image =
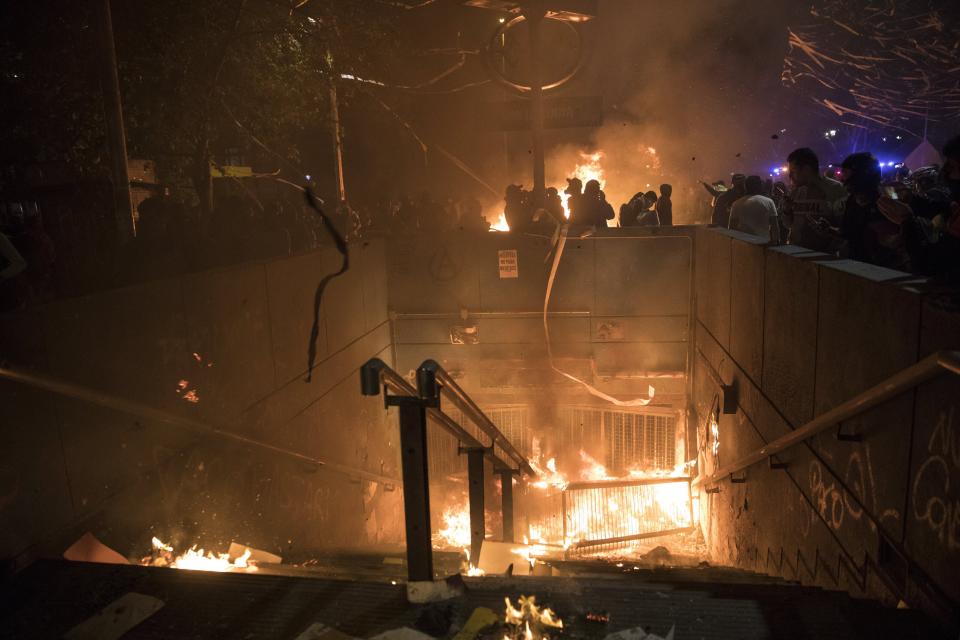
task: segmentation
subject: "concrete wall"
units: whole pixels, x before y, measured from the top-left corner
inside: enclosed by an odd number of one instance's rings
[[[328,287],[324,299],[316,369],[311,383],[304,382],[314,289],[321,276],[337,268],[340,255],[331,250],[209,271],[55,303],[24,312],[0,316],[0,362],[80,384],[353,468],[399,479],[394,418],[383,409],[382,399],[360,397],[357,368],[371,356],[391,360],[383,243],[375,242],[353,248],[351,269]],[[241,446],[5,382],[0,382],[0,521],[0,559],[16,563],[39,553],[57,553],[87,529],[125,554],[148,551],[151,534],[180,543],[200,542],[216,549],[235,539],[294,558],[328,547],[401,541],[402,505],[400,487],[361,479],[356,475],[312,468],[253,448]],[[186,401],[177,386],[182,379],[200,398],[196,404]]]
[[[937,350],[960,348],[960,312],[945,309],[937,296],[921,294],[923,284],[900,273],[790,247],[766,248],[739,233],[703,228],[696,235],[696,357],[693,386],[701,453],[701,472],[708,475],[720,464],[729,464]],[[751,466],[743,483],[724,482],[716,494],[700,493],[701,522],[714,562],[743,566],[833,588],[842,588],[897,603],[899,599],[943,614],[945,604],[960,602],[960,493],[959,380],[947,375],[906,393],[842,425],[843,432],[860,435],[860,442],[838,440],[835,428],[779,456],[787,470],[771,470],[765,463]],[[735,386],[737,413],[720,417],[718,457],[710,454],[707,423],[721,382]]]
[[[542,314],[550,266],[550,240],[523,234],[458,234],[393,243],[388,253],[390,310],[393,315],[397,361],[401,371],[411,370],[430,357],[452,372],[462,373],[461,385],[482,399],[509,401],[509,395],[550,395],[543,404],[576,400],[590,403],[592,397],[549,369]],[[684,373],[687,368],[691,280],[692,230],[683,228],[604,232],[587,238],[569,238],[560,262],[550,303],[550,334],[555,363],[608,392],[630,398],[646,394],[648,384],[655,384],[659,402],[682,407],[683,379],[649,379],[649,373]],[[517,250],[519,265],[518,278],[501,278],[498,257],[501,250]],[[475,344],[455,344],[450,335],[460,327],[476,328]]]

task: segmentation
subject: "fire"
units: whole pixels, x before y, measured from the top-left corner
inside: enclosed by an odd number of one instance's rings
[[[584,466],[580,471],[580,479],[586,481],[596,481],[613,479],[607,472],[606,467],[592,457],[583,450],[579,450],[579,454]]]
[[[501,211],[498,218],[497,222],[491,225],[490,230],[492,232],[506,232],[511,231],[506,219],[505,213]]]
[[[542,608],[537,605],[535,596],[526,597],[521,595],[518,601],[518,607],[513,606],[509,598],[505,596],[505,623],[513,628],[509,633],[504,635],[504,640],[549,640],[549,636],[545,632],[552,629],[563,630],[563,621],[549,608]]]
[[[551,457],[544,466],[535,462],[530,463],[539,476],[533,486],[546,492],[545,498],[553,505],[538,514],[531,514],[528,526],[529,537],[539,546],[585,547],[600,540],[616,540],[693,526],[688,477],[692,462],[679,464],[671,470],[655,470],[633,469],[618,477],[610,473],[604,465],[581,449],[579,467],[574,473],[577,481],[570,483]],[[539,551],[513,550],[533,564]],[[661,482],[640,482],[658,478]],[[538,457],[540,452],[537,447],[534,453]]]
[[[182,569],[222,572],[231,571],[239,569],[250,572],[257,571],[257,567],[250,561],[251,551],[248,547],[243,554],[232,560],[227,553],[215,554],[199,548],[195,545],[180,555],[176,554],[173,547],[166,544],[156,537],[152,537],[153,554],[143,560],[143,564]]]
[[[597,151],[593,153],[580,153],[582,161],[576,165],[572,173],[572,176],[579,179],[584,185],[591,180],[597,180],[600,184],[601,190],[605,189],[606,183],[605,174],[601,164],[605,154],[601,151]],[[568,202],[570,196],[564,192],[565,188],[560,188],[559,191],[563,206],[565,217],[569,219],[570,213]]]
[[[464,506],[446,508],[443,514],[444,526],[433,537],[434,541],[438,546],[461,549],[464,555],[464,564],[466,568],[466,575],[472,577],[485,576],[485,571],[469,562],[472,539],[469,510],[465,504]]]
[[[537,474],[539,478],[537,481],[532,483],[535,488],[545,489],[552,487],[557,488],[562,490],[567,486],[568,482],[565,475],[557,471],[555,458],[551,458],[546,462],[545,469],[536,462],[532,460],[530,462],[531,466]]]
[[[445,525],[434,536],[436,542],[443,546],[464,549],[469,548],[472,540],[469,510],[467,506],[463,506],[446,508],[442,516]]]

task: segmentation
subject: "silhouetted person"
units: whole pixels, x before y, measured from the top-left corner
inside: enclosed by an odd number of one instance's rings
[[[592,223],[588,220],[584,219],[584,214],[582,205],[583,199],[583,185],[581,180],[577,178],[567,179],[568,185],[564,192],[569,196],[567,203],[567,207],[570,213],[569,223],[576,225],[588,225]]]
[[[660,226],[673,226],[672,205],[672,186],[669,184],[662,184],[660,187],[660,196],[656,203],[655,209]]]
[[[654,208],[658,201],[658,197],[655,191],[650,190],[644,193],[641,201],[642,205],[637,214],[636,221],[636,226],[659,226],[657,211]]]
[[[600,188],[600,183],[596,180],[589,180],[584,188],[582,203],[582,215],[587,224],[595,227],[606,228],[608,220],[614,219],[615,215],[612,207],[606,200],[605,195]]]
[[[505,194],[505,204],[504,213],[506,220],[511,232],[523,232],[527,230],[531,222],[532,213],[530,210],[527,194],[523,190],[521,185],[508,185]]]
[[[620,211],[620,227],[626,227],[656,225],[656,215],[652,208],[655,204],[657,200],[656,192],[651,191],[635,193],[629,201],[621,206]]]
[[[862,152],[849,155],[841,165],[841,174],[844,186],[849,193],[840,227],[841,234],[846,241],[850,258],[893,269],[909,271],[909,262],[899,226],[881,212],[878,206],[882,176],[879,162],[870,152]]]
[[[566,222],[564,214],[563,203],[556,188],[551,187],[546,189],[545,200],[543,209],[557,222],[561,224]]]
[[[736,201],[731,210],[729,228],[764,238],[768,242],[772,240],[775,244],[780,244],[780,229],[777,209],[773,200],[763,194],[763,182],[759,176],[749,176],[745,182],[746,196]]]
[[[718,195],[715,201],[712,224],[723,227],[728,227],[730,211],[734,202],[745,195],[745,176],[742,174],[734,174],[732,178],[732,187]]]

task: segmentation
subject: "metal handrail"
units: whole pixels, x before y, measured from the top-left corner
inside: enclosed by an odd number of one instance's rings
[[[402,396],[421,399],[430,399],[423,396],[398,373],[378,358],[372,358],[361,369],[361,383],[363,395],[372,396],[379,395],[382,384]],[[426,407],[427,415],[468,449],[483,449],[497,469],[511,469],[510,462],[500,458],[490,446],[485,445],[462,427],[459,423],[437,407]],[[511,459],[516,463],[519,469],[530,474],[534,473],[528,462],[521,456],[520,462],[511,455]],[[480,411],[480,416],[487,420],[501,441],[510,443]],[[515,454],[512,444],[508,449],[500,445],[509,456],[512,450]],[[486,429],[481,426],[482,430],[489,435]],[[473,418],[468,412],[464,411],[467,416]],[[459,404],[453,403],[463,410]]]
[[[418,384],[423,398],[428,399],[439,398],[439,393],[445,393],[452,403],[456,406],[482,431],[491,439],[490,447],[499,446],[511,459],[523,473],[532,476],[536,474],[526,457],[517,450],[513,445],[446,371],[435,360],[427,360],[417,369]]]
[[[360,368],[361,393],[366,396],[376,396],[383,392],[385,407],[398,407],[401,461],[404,484],[404,515],[406,534],[408,577],[411,582],[430,581],[433,577],[432,542],[430,516],[429,450],[427,442],[427,420],[432,419],[458,439],[461,453],[466,453],[471,538],[469,558],[473,565],[478,564],[481,547],[485,538],[484,458],[489,458],[501,480],[501,503],[503,540],[512,542],[514,531],[513,484],[516,473],[535,475],[531,465],[442,367],[434,361],[426,360],[417,370],[417,385],[416,389],[380,359],[374,357]],[[493,442],[487,447],[464,429],[461,423],[444,413],[441,407],[441,396],[445,396]],[[508,459],[503,461],[498,453],[498,446]]]
[[[858,415],[878,405],[945,372],[960,374],[960,351],[944,351],[936,352],[890,377],[884,381],[862,392],[789,433],[768,443],[738,460],[715,471],[711,476],[694,480],[693,485],[714,485],[729,477],[790,448],[842,422]]]
[[[364,395],[378,395],[381,384],[407,397],[420,398],[418,391],[411,385],[397,372],[391,368],[379,358],[372,358],[361,368],[362,382],[362,391]],[[436,408],[429,408],[427,412],[438,424],[456,438],[472,448],[479,448],[483,445],[451,418]]]
[[[200,433],[232,441],[236,443],[261,449],[272,454],[310,465],[388,485],[401,485],[399,479],[316,458],[211,425],[207,423],[165,411],[140,403],[122,398],[91,388],[47,376],[41,376],[21,371],[0,367],[0,378],[94,405]]]

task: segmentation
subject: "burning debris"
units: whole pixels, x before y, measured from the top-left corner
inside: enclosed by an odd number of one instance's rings
[[[557,632],[562,634],[563,622],[550,608],[541,608],[536,603],[536,596],[525,597],[521,595],[518,601],[518,608],[513,607],[509,597],[505,597],[505,621],[508,631],[503,635],[503,640],[549,640],[549,633]]]
[[[172,546],[165,543],[156,537],[152,537],[152,554],[141,559],[141,564],[146,566],[165,567],[181,569],[211,571],[217,572],[236,571],[256,572],[258,568],[251,558],[254,551],[250,548],[244,547],[244,551],[239,555],[233,556],[229,553],[219,553],[207,552],[195,545],[183,553],[177,554]],[[236,549],[240,545],[231,545],[231,549]]]
[[[639,538],[654,537],[660,532],[671,533],[692,528],[693,521],[687,464],[682,464],[669,471],[653,471],[633,469],[620,476],[610,474],[605,466],[583,450],[579,451],[580,466],[575,476],[580,480],[571,482],[558,468],[555,459],[549,458],[544,466],[538,462],[532,464],[540,479],[530,485],[544,494],[529,511],[528,539],[539,545],[556,546],[566,549],[622,543]]]
[[[176,393],[185,401],[195,404],[199,402],[199,396],[195,388],[189,388],[191,383],[186,379],[182,379],[177,383]]]

